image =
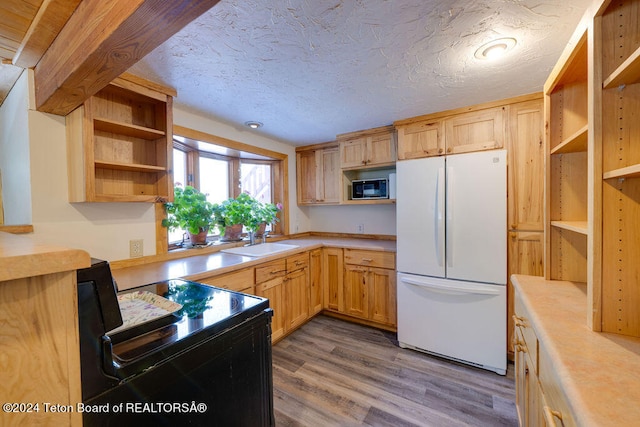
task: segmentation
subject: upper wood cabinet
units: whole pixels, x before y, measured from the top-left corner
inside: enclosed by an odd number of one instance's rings
[[[300,147],[296,150],[297,168],[297,201],[299,205],[322,204],[336,204],[340,202],[340,179],[341,175],[339,154],[339,146],[333,144],[308,147]]]
[[[459,114],[445,120],[445,146],[447,154],[455,154],[469,152],[504,148],[505,132],[504,126],[505,120],[505,107],[497,107],[488,109]]]
[[[397,131],[398,139],[398,159],[401,160],[434,156],[444,154],[444,126],[442,120],[437,120],[429,121],[427,120],[398,127]]]
[[[531,95],[506,100],[425,115],[394,122],[398,136],[398,159],[403,160],[449,154],[454,154],[503,148],[507,140],[508,106],[513,103],[530,99]]]
[[[340,160],[342,169],[358,169],[393,165],[396,160],[396,140],[395,131],[392,126],[388,126],[350,133],[338,135],[337,139],[340,144]]]
[[[172,91],[168,89],[164,91],[156,85],[137,79],[133,81],[123,78],[118,78],[90,98],[66,117],[69,188],[69,198],[71,202],[151,202],[173,200],[172,158]]]
[[[508,105],[508,133],[507,137],[508,165],[508,226],[509,230],[526,231],[544,231],[544,114],[543,97],[534,100]]]

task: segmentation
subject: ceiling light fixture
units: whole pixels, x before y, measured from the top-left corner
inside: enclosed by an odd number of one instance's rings
[[[508,51],[512,49],[517,43],[516,39],[512,38],[501,38],[492,41],[483,45],[477,49],[474,55],[477,59],[495,59],[503,55]]]
[[[248,121],[244,123],[246,124],[245,125],[253,129],[257,129],[263,126],[264,125],[260,122],[254,121]]]

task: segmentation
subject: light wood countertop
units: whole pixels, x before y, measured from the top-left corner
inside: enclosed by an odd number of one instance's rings
[[[611,333],[593,332],[587,326],[587,312],[586,289],[585,285],[562,281],[547,281],[541,277],[515,275],[510,279],[531,316],[531,321],[541,343],[546,347],[553,362],[553,367],[568,399],[577,424],[581,426],[627,426],[640,425],[640,339]]]
[[[90,256],[86,251],[36,243],[27,235],[17,235],[0,232],[0,281],[5,281],[62,272],[71,271],[90,266]]]
[[[297,245],[297,248],[262,257],[251,257],[235,255],[221,252],[216,252],[176,259],[122,268],[112,268],[112,273],[118,285],[118,289],[122,290],[174,278],[183,278],[195,281],[218,274],[222,274],[287,256],[321,247],[333,247],[396,252],[396,242],[392,240],[383,240],[314,236],[283,240],[278,240],[278,243]]]

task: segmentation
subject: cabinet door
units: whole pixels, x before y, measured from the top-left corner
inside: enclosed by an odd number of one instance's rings
[[[396,276],[394,270],[375,268],[370,268],[366,279],[369,296],[369,318],[374,321],[394,326],[397,324],[396,307]]]
[[[278,277],[255,286],[256,295],[269,299],[270,309],[272,307],[274,314],[271,325],[272,333],[272,342],[275,342],[283,336],[285,331],[285,316],[286,310],[283,292],[283,277]]]
[[[309,315],[312,316],[322,311],[323,305],[323,286],[322,249],[316,249],[310,252],[309,283],[310,291]]]
[[[341,168],[349,168],[366,166],[366,149],[367,137],[361,137],[355,139],[347,140],[340,143],[341,163]]]
[[[444,154],[443,122],[439,120],[435,121],[420,122],[403,126],[398,129],[398,160],[412,159],[440,155]]]
[[[316,161],[316,151],[314,150],[298,152],[296,156],[297,160],[297,200],[298,204],[306,204],[315,203],[316,199],[317,184]]]
[[[536,427],[544,425],[542,410],[542,395],[537,376],[523,337],[518,330],[515,333],[514,347],[515,351],[515,370],[516,392],[516,407],[520,426],[525,427]]]
[[[367,138],[367,143],[366,147],[367,151],[366,160],[366,166],[371,166],[392,163],[396,161],[396,151],[395,136],[394,132],[384,133],[385,134],[375,135]]]
[[[344,288],[344,293],[345,313],[357,317],[364,319],[369,319],[369,300],[367,279],[368,269],[364,267],[353,265],[346,265],[345,269]]]
[[[459,114],[445,120],[445,144],[447,154],[455,154],[476,151],[488,150],[500,148],[504,147],[504,137],[505,133],[504,124],[504,107],[497,107],[497,108],[475,111],[467,113]]]
[[[317,198],[319,202],[326,203],[336,203],[340,202],[340,179],[341,175],[340,164],[340,152],[338,147],[317,150],[319,176],[317,180]]]
[[[526,400],[527,392],[527,381],[528,369],[526,365],[525,358],[526,357],[524,341],[519,331],[515,330],[514,335],[515,338],[512,343],[514,348],[515,387],[516,396],[516,400],[515,400],[519,424],[521,426],[525,426],[527,402]]]
[[[508,225],[511,230],[519,230],[540,231],[544,229],[543,217],[544,195],[544,120],[543,101],[541,99],[514,104],[509,106],[509,120],[508,149],[509,157],[508,180]]]
[[[508,277],[510,278],[512,274],[520,274],[538,276],[544,276],[544,232],[509,232],[509,237],[507,242],[508,252],[508,265],[507,263]],[[508,313],[507,312],[508,340],[509,351],[513,353],[512,345],[512,341],[514,326],[513,316],[514,312],[514,287],[508,279],[507,297]]]
[[[309,305],[308,268],[304,268],[291,273],[287,274],[284,281],[284,293],[286,314],[285,317],[285,332],[295,329],[307,320],[309,311]]]
[[[344,292],[343,287],[344,281],[343,254],[343,250],[339,248],[323,248],[323,287],[324,291],[323,308],[331,311],[340,312],[344,312]]]

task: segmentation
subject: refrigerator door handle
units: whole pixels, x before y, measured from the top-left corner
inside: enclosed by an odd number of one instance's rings
[[[448,283],[449,284],[444,284],[412,279],[407,277],[402,277],[401,280],[404,283],[441,293],[459,295],[471,294],[480,295],[500,295],[500,290],[498,285],[490,285],[488,286],[480,284],[474,284],[468,285]]]
[[[444,262],[444,243],[445,234],[444,225],[444,217],[445,185],[445,172],[444,168],[439,168],[437,177],[436,190],[435,222],[435,238],[437,262],[439,266],[442,266]]]
[[[447,167],[446,184],[447,189],[446,202],[446,236],[453,236],[453,199],[454,177],[453,167]],[[449,267],[453,267],[453,239],[449,238],[446,242],[446,254],[447,264]]]

